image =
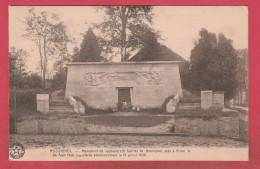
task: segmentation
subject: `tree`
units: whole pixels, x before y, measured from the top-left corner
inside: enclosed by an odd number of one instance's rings
[[[14,47],[10,47],[9,56],[9,85],[13,85],[14,83],[13,81],[15,80],[15,84],[17,89],[25,89],[40,88],[41,86],[41,80],[40,76],[34,73],[28,73],[26,70],[27,68],[25,64],[28,54],[25,50],[21,49],[17,49]]]
[[[83,40],[81,44],[80,49],[75,48],[74,51],[75,56],[73,59],[73,61],[82,62],[99,62],[104,60],[102,56],[101,55],[101,49],[99,46],[98,38],[96,36],[92,30],[93,29],[88,29],[88,30],[84,36]]]
[[[67,51],[67,44],[69,40],[66,30],[66,26],[61,22],[59,20],[58,16],[55,14],[51,14],[51,15],[44,11],[37,13],[34,8],[30,8],[28,11],[28,15],[25,19],[26,28],[26,32],[24,36],[30,39],[37,45],[40,59],[40,64],[42,80],[42,85],[45,89],[45,79],[47,68],[48,62],[51,57],[53,57],[57,56],[61,57],[68,54]]]
[[[24,83],[23,84],[22,89],[39,89],[41,86],[41,78],[38,74],[34,73],[32,73],[27,75],[22,79],[24,79]]]
[[[95,25],[96,28],[101,29],[101,34],[104,35],[101,41],[103,48],[106,53],[113,53],[117,49],[120,53],[121,61],[127,61],[131,54],[131,52],[136,51],[140,46],[143,33],[147,30],[152,22],[152,6],[106,6],[101,8],[104,10],[107,17],[105,19],[102,23]]]
[[[158,54],[159,51],[160,53],[160,48],[161,44],[158,41],[158,35],[157,33],[152,31],[153,30],[147,30],[144,34],[142,39],[141,40],[143,47],[143,56],[144,60],[148,60],[152,61],[157,60]]]
[[[60,68],[54,76],[52,80],[52,89],[61,89],[65,90],[66,86],[67,73],[66,68],[62,68],[61,70]]]
[[[15,85],[19,88],[21,88],[23,85],[23,78],[27,75],[25,62],[27,57],[28,57],[28,53],[25,50],[21,49],[17,49],[14,47],[10,47],[9,54],[9,85],[13,85],[13,80],[17,81],[15,83]]]
[[[195,42],[195,46],[191,52],[190,62],[192,77],[191,82],[196,90],[206,90],[225,91],[225,99],[228,100],[234,96],[237,85],[236,72],[237,74],[237,55],[234,48],[232,44],[232,40],[227,39],[223,34],[219,34],[218,37],[214,34],[209,32],[205,29],[200,30],[200,36],[199,40]]]
[[[247,101],[248,99],[248,49],[240,49],[236,51],[238,56],[238,66],[237,71],[238,89],[238,93],[237,93],[239,97],[238,98],[242,97],[243,90],[246,91],[247,97]]]

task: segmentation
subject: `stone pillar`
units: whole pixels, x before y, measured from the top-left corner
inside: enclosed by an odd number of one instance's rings
[[[201,109],[205,109],[204,110],[211,108],[209,107],[212,107],[213,103],[212,92],[212,90],[208,90],[210,91],[201,91]]]
[[[214,92],[213,95],[213,101],[214,107],[220,108],[224,108],[224,92]]]
[[[37,111],[42,112],[42,113],[47,114],[49,111],[49,94],[37,94]]]

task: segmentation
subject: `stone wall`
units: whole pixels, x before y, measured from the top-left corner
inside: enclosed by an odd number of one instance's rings
[[[84,100],[90,107],[104,109],[117,107],[118,97],[118,87],[127,87],[131,88],[131,103],[134,107],[147,108],[160,107],[164,101],[169,96],[178,94],[182,97],[182,90],[180,78],[178,62],[163,62],[159,61],[157,62],[135,62],[113,63],[71,63],[67,65],[68,69],[66,91],[65,95],[67,99],[71,96],[77,96]]]
[[[84,132],[84,127],[85,123],[80,119],[63,119],[61,120],[30,120],[19,122],[17,124],[17,133],[20,134],[80,134]]]
[[[237,117],[220,117],[217,119],[212,119],[192,118],[175,118],[174,131],[176,133],[184,134],[197,135],[220,136],[222,136],[234,138],[238,138],[239,136],[239,118]]]
[[[17,133],[22,134],[36,134],[40,133],[38,131],[38,120],[26,120],[28,121],[17,122]]]

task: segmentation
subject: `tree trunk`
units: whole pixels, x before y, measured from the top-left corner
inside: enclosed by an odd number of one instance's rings
[[[46,86],[46,82],[45,84],[46,80],[46,76],[47,62],[47,54],[46,49],[47,51],[46,46],[46,39],[44,36],[43,49],[44,54],[43,65],[43,87],[45,90]]]
[[[42,82],[43,89],[47,88],[46,87],[45,81],[46,79],[45,80],[46,73],[46,69],[43,69],[43,75],[42,79],[43,77]]]
[[[127,61],[125,47],[126,49],[126,29],[127,19],[125,13],[126,10],[125,7],[121,7],[121,20],[122,24],[121,35],[122,33],[121,42],[121,61],[123,62]]]

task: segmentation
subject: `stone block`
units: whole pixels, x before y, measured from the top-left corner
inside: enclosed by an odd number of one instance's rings
[[[20,134],[38,134],[38,120],[25,120],[27,121],[17,122],[17,133]]]
[[[175,120],[174,129],[175,133],[180,133],[184,134],[197,135],[199,134],[198,121],[198,119],[196,118],[191,118],[193,119],[187,118],[176,118]]]
[[[214,119],[191,118],[177,118],[175,119],[174,128],[174,132],[177,133],[195,135],[202,135],[219,136],[223,136],[231,138],[238,138],[240,133],[239,126],[239,118],[237,117],[219,117],[218,119],[214,118]]]
[[[174,99],[170,99],[168,103],[166,105],[166,111],[167,113],[171,113],[175,112],[177,106],[176,105]]]
[[[201,91],[201,109],[205,109],[204,110],[208,109],[213,106],[213,104],[212,91],[210,90],[208,91]]]
[[[198,122],[199,134],[202,135],[216,136],[220,134],[219,133],[218,131],[219,131],[218,127],[219,129],[218,123],[218,119],[204,119],[200,118],[200,120]]]
[[[42,134],[61,134],[61,120],[40,120],[39,123],[39,133]]]
[[[219,128],[220,134],[221,136],[232,137],[239,137],[239,118],[237,117],[220,117],[219,120]]]
[[[37,111],[41,112],[45,114],[49,112],[49,95],[47,94],[38,94],[36,95],[37,103]]]
[[[214,107],[223,108],[224,108],[224,92],[214,92],[213,95],[213,103]]]
[[[73,108],[76,113],[85,114],[85,106],[76,100],[72,97],[69,97],[69,102],[72,107],[73,105]]]
[[[84,125],[85,125],[84,121],[80,120],[68,119],[64,120],[62,120],[61,123],[61,134],[82,134],[84,131]]]

